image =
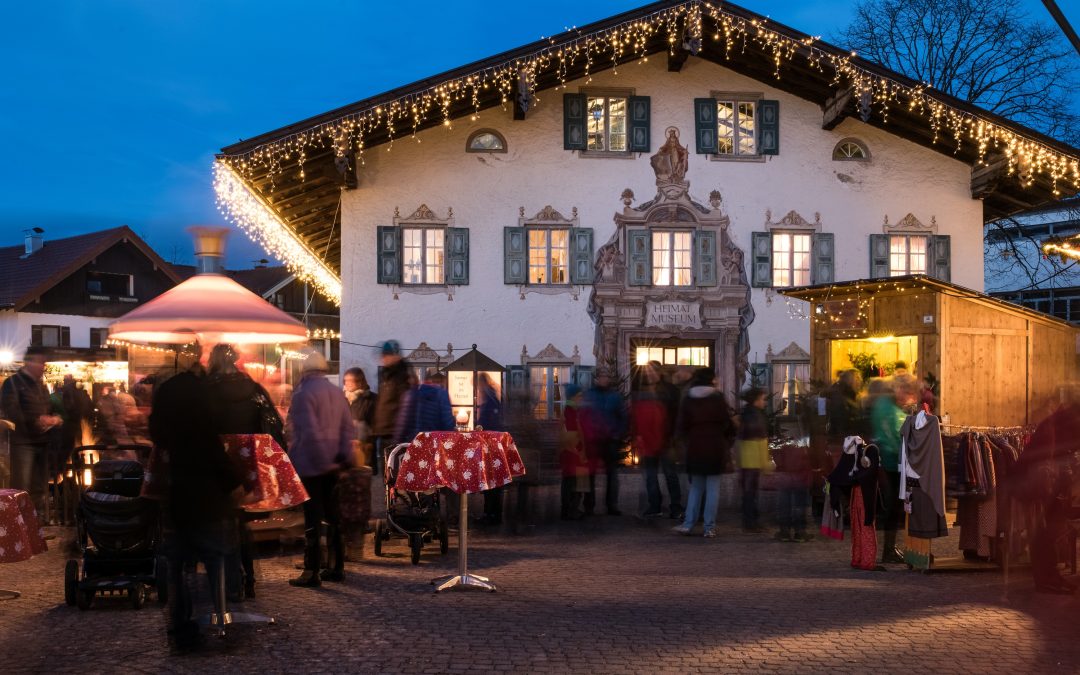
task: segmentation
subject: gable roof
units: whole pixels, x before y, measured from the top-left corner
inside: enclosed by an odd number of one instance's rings
[[[697,56],[824,107],[837,99],[844,101],[844,116],[853,111],[859,96],[844,98],[850,88],[873,81],[891,92],[886,98],[893,101],[885,116],[875,109],[865,122],[969,164],[979,175],[985,220],[993,220],[1058,198],[1056,178],[1046,172],[1033,174],[1028,181],[1012,176],[1008,159],[983,155],[977,143],[963,140],[965,120],[976,118],[1029,144],[1070,160],[1072,181],[1080,181],[1080,150],[962,100],[934,91],[907,77],[738,6],[694,0],[663,0],[430,77],[223,148],[217,159],[289,229],[285,236],[297,239],[312,257],[336,272],[340,270],[340,230],[336,224],[341,187],[348,188],[355,162],[348,153],[339,158],[334,145],[343,137],[365,149],[492,107],[506,105],[518,97],[518,73],[528,70],[528,92],[551,89],[594,73],[654,54],[668,52],[670,70],[677,70],[692,45],[685,31],[690,18],[712,18],[702,29]],[[602,58],[578,58],[582,46],[618,32],[625,37],[648,21],[660,26],[643,36],[639,45]],[[495,78],[494,86],[470,89],[470,78]],[[902,90],[918,92],[911,105],[899,97]],[[392,113],[395,117],[396,133],[384,122]],[[259,236],[260,243],[274,245],[275,236]],[[434,110],[414,118],[409,109]],[[735,43],[733,49],[725,49],[725,40]]]
[[[0,247],[0,308],[19,311],[98,256],[116,244],[125,241],[132,244],[151,260],[154,265],[177,284],[182,279],[159,255],[126,225],[115,228],[64,238],[44,241],[41,249],[23,259],[25,245]]]

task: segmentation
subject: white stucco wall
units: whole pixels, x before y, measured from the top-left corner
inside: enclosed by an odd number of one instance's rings
[[[88,348],[90,344],[90,328],[107,328],[113,319],[106,317],[93,317],[78,315],[50,314],[19,312],[3,309],[0,313],[0,351],[10,350],[19,360],[31,340],[31,326],[36,325],[46,325],[67,326],[70,330],[70,348]]]
[[[540,101],[524,121],[513,121],[510,110],[488,110],[474,120],[465,120],[367,151],[358,170],[359,188],[342,194],[342,340],[370,345],[395,337],[408,349],[423,341],[442,353],[450,342],[459,356],[471,343],[500,363],[519,363],[523,344],[532,355],[550,343],[569,356],[578,345],[584,364],[592,364],[593,326],[586,312],[588,289],[579,298],[528,294],[520,300],[517,287],[503,284],[503,226],[517,226],[519,206],[531,217],[548,203],[567,216],[577,206],[582,226],[594,228],[597,249],[611,236],[622,190],[633,189],[637,204],[652,199],[657,189],[647,153],[630,159],[591,159],[563,149],[562,90],[540,92]],[[868,234],[881,232],[884,217],[894,224],[910,212],[925,224],[935,217],[939,234],[952,235],[952,282],[976,289],[983,288],[982,204],[970,198],[968,165],[849,118],[833,131],[822,130],[820,107],[714,64],[691,58],[679,73],[668,73],[664,58],[652,58],[645,64],[624,66],[593,77],[589,87],[633,88],[636,94],[650,96],[653,153],[663,141],[665,128],[676,125],[691,153],[687,177],[694,200],[707,205],[711,189],[721,191],[733,239],[748,255],[751,231],[763,229],[767,208],[776,220],[793,209],[810,221],[820,212],[823,231],[836,233],[836,280],[869,276]],[[390,287],[376,284],[376,226],[391,224],[396,206],[405,217],[423,203],[442,217],[452,206],[457,227],[470,227],[470,285],[454,288],[454,296],[401,294],[393,301]],[[780,154],[762,162],[723,162],[694,154],[692,98],[709,96],[712,91],[759,92],[780,102]],[[777,352],[793,340],[807,349],[809,330],[805,321],[791,318],[783,297],[755,288],[752,299],[757,316],[750,330],[750,358],[763,360],[769,344]],[[505,154],[467,154],[464,149],[469,133],[480,128],[495,128],[505,136],[510,151]],[[835,142],[851,135],[868,144],[873,160],[868,163],[831,161]],[[342,343],[342,367],[360,364],[374,375],[375,350]],[[566,89],[576,93],[585,81],[574,81]]]

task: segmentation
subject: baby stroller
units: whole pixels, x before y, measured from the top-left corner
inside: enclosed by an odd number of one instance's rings
[[[442,514],[439,490],[420,492],[397,490],[394,486],[403,455],[410,444],[405,443],[395,446],[387,458],[384,475],[385,481],[385,500],[386,518],[377,522],[374,534],[374,550],[376,556],[382,556],[383,541],[388,540],[393,536],[407,538],[411,551],[411,561],[413,565],[418,564],[424,542],[438,538],[440,545],[440,553],[447,553],[449,545],[449,532],[447,523]]]
[[[65,602],[84,610],[89,609],[98,593],[126,594],[135,610],[141,608],[152,587],[156,588],[159,604],[167,601],[167,564],[164,556],[157,554],[162,532],[156,503],[140,496],[144,473],[142,462],[131,457],[145,458],[148,448],[141,446],[109,447],[77,447],[72,456],[73,476],[81,491],[76,512],[76,543],[81,553],[81,560],[68,560],[65,570]],[[87,464],[88,449],[104,458],[94,464]]]

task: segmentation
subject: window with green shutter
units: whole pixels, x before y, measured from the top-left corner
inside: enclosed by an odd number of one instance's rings
[[[780,121],[778,101],[762,99],[761,94],[733,92],[715,92],[711,98],[694,98],[695,132],[696,150],[698,154],[712,155],[714,159],[761,159],[764,155],[779,155],[779,137]]]
[[[751,285],[755,287],[787,288],[834,282],[835,278],[834,234],[830,233],[819,233],[809,229],[774,229],[769,232],[752,232],[752,264]]]
[[[380,226],[376,227],[377,283],[406,286],[421,285],[467,285],[469,281],[469,229],[451,226],[452,219],[440,220],[434,218],[425,205],[417,213],[423,212],[428,217],[416,222],[395,218],[396,225],[390,226]]]

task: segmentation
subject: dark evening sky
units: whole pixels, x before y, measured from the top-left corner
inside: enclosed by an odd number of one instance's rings
[[[499,52],[642,5],[645,0],[548,0],[541,3],[311,0],[304,2],[217,0],[56,0],[45,3],[20,2],[7,4],[0,46],[6,71],[0,91],[0,124],[7,155],[0,184],[0,245],[21,244],[23,228],[44,227],[46,240],[126,224],[141,235],[167,260],[191,262],[191,241],[182,228],[194,224],[221,223],[211,188],[212,155],[225,145]],[[742,5],[802,31],[828,38],[849,22],[856,2],[850,0],[746,0]],[[229,267],[246,267],[265,254],[238,232],[230,240]],[[1028,11],[1040,20],[1051,22],[1039,0],[1024,0]],[[1080,16],[1067,1],[1060,4],[1076,25]]]

